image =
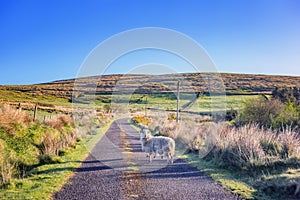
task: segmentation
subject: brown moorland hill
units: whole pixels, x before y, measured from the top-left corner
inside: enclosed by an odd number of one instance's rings
[[[286,76],[243,74],[237,74],[223,73],[219,74],[209,73],[185,73],[181,74],[157,75],[135,75],[131,74],[127,75],[120,75],[122,74],[97,76],[74,79],[63,80],[46,83],[30,85],[0,86],[0,91],[10,91],[16,94],[32,96],[53,96],[57,98],[71,99],[73,93],[82,94],[96,93],[103,94],[111,94],[112,92],[129,93],[147,93],[168,92],[172,92],[176,91],[178,79],[180,82],[180,88],[181,92],[199,92],[206,93],[210,91],[214,92],[222,91],[226,91],[227,94],[255,94],[259,93],[270,94],[276,87],[280,88],[293,87],[300,87],[300,76]]]

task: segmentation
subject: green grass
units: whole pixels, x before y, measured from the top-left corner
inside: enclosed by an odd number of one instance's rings
[[[134,94],[130,95],[125,94],[121,95],[113,95],[111,99],[106,95],[99,95],[98,98],[103,100],[97,100],[96,103],[97,105],[102,106],[106,103],[111,103],[115,105],[115,106],[119,106],[132,111],[142,111],[146,108],[152,108],[164,110],[176,110],[176,105],[177,101],[175,96],[171,94],[154,94],[150,95]],[[260,95],[236,95],[216,96],[202,95],[188,111],[199,112],[224,111],[224,109],[229,110],[238,110],[242,108],[243,104],[246,100],[258,97]],[[181,108],[186,104],[192,99],[194,94],[182,94],[180,98],[179,107]]]
[[[199,112],[203,112],[218,111],[226,109],[227,110],[231,110],[231,109],[235,110],[239,110],[243,107],[243,103],[247,100],[256,98],[260,95],[236,95],[216,96],[205,96],[207,95],[200,97],[196,102],[190,109],[190,111]]]
[[[25,178],[21,179],[16,179],[9,185],[7,189],[0,189],[0,199],[51,199],[51,196],[63,186],[74,173],[74,170],[79,167],[82,161],[84,161],[90,151],[108,129],[111,123],[111,122],[106,125],[98,129],[96,135],[90,136],[81,141],[77,143],[76,148],[67,150],[65,155],[60,158],[61,162],[60,163],[44,165],[38,167],[31,170]]]
[[[160,94],[153,94],[149,95],[137,94],[124,94],[102,95],[97,95],[96,98],[92,95],[84,95],[83,100],[96,105],[98,109],[103,108],[104,104],[111,103],[116,106],[123,107],[132,111],[142,111],[146,108],[152,108],[166,110],[176,110],[176,95],[172,93],[168,94],[162,93]],[[242,106],[244,101],[248,99],[254,98],[259,95],[236,95],[216,96],[202,95],[196,102],[189,110],[195,112],[207,112],[225,110],[223,109],[230,110],[230,109],[239,110]],[[68,99],[58,97],[42,95],[35,95],[18,91],[8,90],[0,90],[0,99],[8,101],[15,101],[37,103],[52,106],[54,105],[59,106],[71,107],[73,103],[70,103]],[[186,104],[192,99],[195,94],[188,94],[182,93],[180,96],[180,108]],[[77,104],[75,105],[84,108],[88,108],[92,106],[89,104]]]
[[[40,103],[48,105],[67,106],[71,106],[68,99],[64,98],[57,97],[48,95],[35,95],[19,91],[10,90],[6,90],[0,89],[0,99],[2,99],[8,101],[18,101],[22,102],[24,101],[34,103]]]

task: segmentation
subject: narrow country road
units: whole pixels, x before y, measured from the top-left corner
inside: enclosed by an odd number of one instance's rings
[[[101,140],[96,145],[88,157],[77,170],[75,174],[63,188],[52,197],[56,200],[108,200],[147,199],[200,200],[218,200],[241,199],[241,198],[224,189],[210,178],[192,166],[180,159],[175,159],[174,165],[166,165],[166,159],[155,158],[152,163],[148,163],[145,153],[141,152],[141,148],[139,140],[139,133],[128,124],[128,119],[121,119],[114,122]]]

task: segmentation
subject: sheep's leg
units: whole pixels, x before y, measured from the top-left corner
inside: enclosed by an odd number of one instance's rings
[[[161,159],[163,159],[164,155],[164,151],[162,150],[160,150],[159,153],[161,155]]]
[[[168,164],[173,164],[173,157],[170,152],[168,153],[167,154],[167,160]]]
[[[156,150],[155,153],[155,157],[160,155],[161,154],[159,150]]]
[[[149,153],[149,163],[153,162],[152,161],[152,159],[151,154],[153,153]]]
[[[170,152],[169,155],[170,164],[173,164],[173,156]]]
[[[154,157],[152,158],[154,158],[158,155],[159,151],[158,146],[154,145],[153,148],[154,153]]]
[[[164,151],[160,149],[160,150],[157,151],[157,153],[161,158],[162,160],[164,157]]]
[[[166,155],[168,164],[170,164],[170,154],[167,152],[165,152],[165,157]]]

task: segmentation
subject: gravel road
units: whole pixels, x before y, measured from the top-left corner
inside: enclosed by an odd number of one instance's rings
[[[128,119],[121,119],[114,122],[104,136],[94,148],[88,157],[76,171],[75,174],[63,188],[52,197],[56,200],[80,200],[94,200],[125,199],[156,199],[189,200],[195,199],[198,200],[218,200],[241,199],[241,198],[224,189],[210,178],[194,167],[188,164],[181,159],[175,159],[174,165],[166,165],[166,160],[157,158],[150,164],[148,163],[144,153],[141,150],[139,139],[139,133],[129,125]]]

